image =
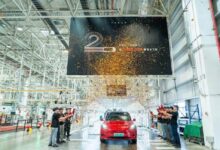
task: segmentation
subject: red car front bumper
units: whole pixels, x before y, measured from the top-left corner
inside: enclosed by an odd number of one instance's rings
[[[100,139],[105,140],[115,140],[119,139],[130,140],[136,140],[137,138],[137,131],[136,129],[130,130],[131,129],[125,130],[115,130],[101,129]],[[115,136],[115,132],[116,134],[119,133],[124,135],[119,137],[117,136]]]

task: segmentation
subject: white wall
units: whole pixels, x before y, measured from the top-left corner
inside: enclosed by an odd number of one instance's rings
[[[220,126],[220,116],[217,112],[220,107],[219,94],[220,90],[218,81],[220,76],[220,65],[218,56],[218,52],[214,35],[213,28],[213,23],[211,18],[211,14],[209,4],[209,0],[198,0],[193,1],[187,0],[183,0],[178,5],[184,5],[176,8],[170,17],[170,27],[172,42],[172,49],[174,65],[174,74],[177,80],[167,80],[161,84],[164,86],[163,102],[168,104],[183,100],[190,99],[198,98],[200,99],[190,101],[191,105],[198,104],[202,107],[202,114],[204,131],[205,143],[208,146],[210,146],[207,140],[207,137],[214,137],[214,146],[216,149],[220,149],[220,145],[218,141],[220,141],[219,124]],[[183,8],[187,8],[183,11]]]
[[[190,60],[189,53],[190,49],[190,45],[188,37],[188,33],[185,29],[187,25],[184,20],[184,16],[182,2],[180,1],[178,5],[172,14],[169,18],[169,24],[170,22],[169,28],[171,36],[172,52],[174,71],[175,80],[166,80],[160,84],[164,87],[163,90],[163,97],[162,95],[163,100],[162,100],[164,104],[172,104],[178,102],[176,101],[181,101],[198,97],[198,91],[197,84],[194,79],[195,75],[195,71],[194,71],[192,62]]]

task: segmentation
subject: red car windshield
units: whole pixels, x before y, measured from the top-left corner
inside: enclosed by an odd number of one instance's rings
[[[129,113],[119,112],[115,112],[113,113],[109,113],[106,118],[106,121],[131,121],[131,117],[130,117]]]

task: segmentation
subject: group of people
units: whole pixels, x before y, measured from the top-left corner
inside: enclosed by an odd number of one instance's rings
[[[72,113],[70,108],[67,108],[65,114],[63,108],[57,108],[57,107],[53,109],[53,113],[54,112],[52,116],[51,127],[51,134],[49,142],[49,146],[56,147],[58,147],[58,144],[65,143],[67,139],[68,141],[70,136],[71,121],[71,117],[72,117],[74,113],[73,111]]]
[[[160,106],[157,110],[158,111],[158,115],[153,115],[151,111],[151,116],[157,118],[157,128],[161,131],[163,139],[168,141],[172,143],[175,147],[181,147],[180,139],[178,131],[178,122],[177,124],[178,116],[178,106],[176,105],[169,107]]]

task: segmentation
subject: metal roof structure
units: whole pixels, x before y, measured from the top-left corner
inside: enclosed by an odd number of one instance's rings
[[[27,93],[29,101],[54,101],[60,97],[60,91],[62,91],[72,99],[93,99],[97,94],[99,87],[98,82],[106,82],[111,79],[105,79],[103,80],[98,77],[94,76],[87,77],[83,76],[67,76],[66,73],[69,45],[70,23],[70,18],[77,16],[122,16],[143,15],[147,16],[156,15],[161,15],[169,17],[170,13],[174,11],[179,0],[174,1],[170,0],[85,0],[10,0],[0,0],[0,73],[1,77],[0,82],[0,90],[3,95],[2,101],[17,101],[17,99],[21,99],[23,94]],[[159,79],[174,78],[169,76],[165,77],[145,76],[147,77],[139,77],[119,78],[117,82],[129,82],[130,90],[135,89],[135,86],[142,86],[148,88],[148,83],[153,82],[156,84]],[[140,92],[135,91],[129,96],[135,96],[144,97],[139,94],[150,91]],[[144,95],[147,97],[148,93]]]

